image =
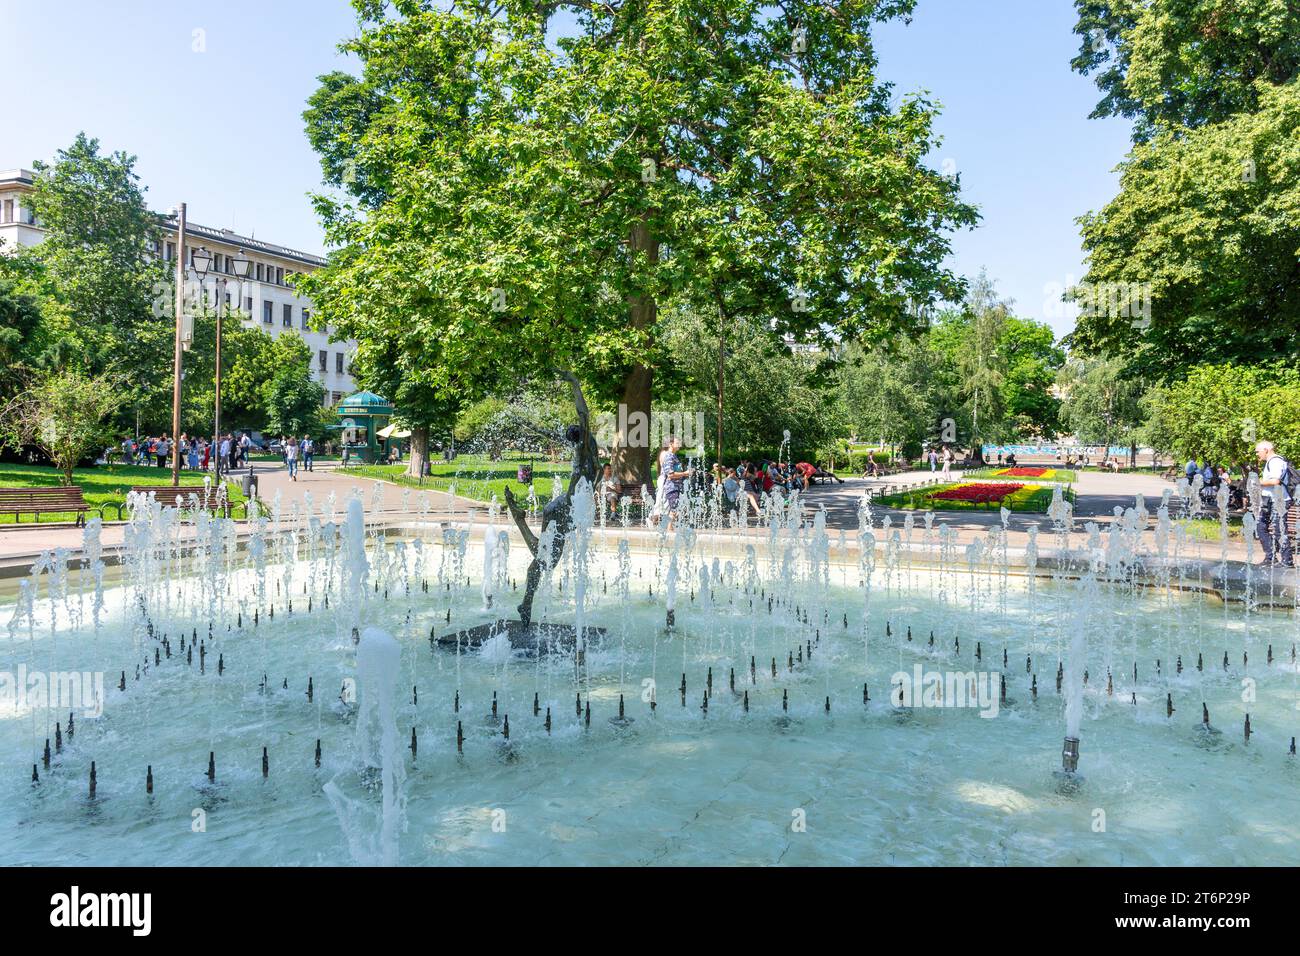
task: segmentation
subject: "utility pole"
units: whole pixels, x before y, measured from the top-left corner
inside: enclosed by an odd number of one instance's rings
[[[177,239],[175,324],[172,433],[170,439],[173,460],[172,467],[172,487],[179,487],[179,444],[181,405],[182,359],[182,327],[185,305],[185,277],[186,203],[180,203],[178,210],[178,230]]]
[[[723,465],[723,423],[724,401],[725,363],[725,324],[726,318],[725,311],[720,308],[719,315],[719,342],[718,375],[717,442],[717,456],[716,460],[719,468],[719,481],[721,481],[721,469]]]

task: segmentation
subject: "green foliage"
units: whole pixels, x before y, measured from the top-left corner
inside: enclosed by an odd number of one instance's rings
[[[318,427],[324,392],[323,387],[311,375],[311,351],[300,335],[291,331],[286,331],[273,339],[270,351],[270,365],[261,369],[266,381],[261,392],[266,414],[266,428],[271,434],[303,436]]]
[[[75,370],[39,373],[25,390],[10,400],[0,412],[0,443],[16,447],[33,444],[44,453],[61,473],[65,484],[71,484],[74,466],[89,453],[100,451],[113,441],[113,433],[107,420],[122,403],[123,398],[117,381],[107,376],[90,376]]]
[[[1071,341],[1085,351],[1131,352],[1134,361],[1150,373],[1169,378],[1195,363],[1245,362],[1300,357],[1300,136],[1300,80],[1283,87],[1261,89],[1260,110],[1191,131],[1164,129],[1148,143],[1137,146],[1121,170],[1121,191],[1102,211],[1079,219],[1088,258],[1087,287],[1101,289],[1135,283],[1146,287],[1150,319],[1108,307],[1082,315]]]
[[[445,404],[503,391],[553,365],[575,368],[597,400],[648,407],[652,380],[667,361],[655,319],[659,305],[694,304],[735,319],[762,320],[798,338],[871,337],[914,326],[904,306],[959,295],[961,284],[943,265],[949,246],[945,230],[974,223],[975,211],[959,200],[957,183],[922,165],[935,141],[932,103],[915,96],[891,112],[888,87],[875,83],[871,25],[910,12],[912,0],[863,0],[831,9],[803,0],[779,9],[749,0],[723,8],[707,0],[678,0],[613,8],[575,4],[572,23],[549,22],[559,4],[439,8],[413,0],[359,4],[359,33],[342,47],[361,63],[360,77],[324,76],[305,117],[327,181],[347,192],[347,200],[319,196],[316,204],[336,253],[329,266],[303,278],[301,286],[318,304],[316,319],[359,341],[358,364],[366,370],[394,369],[387,397],[429,423],[446,413]],[[808,52],[792,52],[794,26],[806,29]]]
[[[1139,429],[1145,417],[1141,400],[1147,386],[1118,358],[1100,359],[1072,358],[1061,370],[1058,381],[1064,395],[1061,407],[1061,419],[1065,427],[1083,444],[1104,446],[1136,444],[1139,440]]]
[[[134,169],[135,158],[122,152],[101,156],[98,141],[80,133],[68,149],[59,151],[54,164],[37,163],[34,190],[26,200],[46,232],[40,245],[18,251],[43,293],[48,330],[55,339],[53,364],[75,366],[94,376],[111,370],[133,397],[133,405],[170,392],[170,380],[158,370],[171,368],[174,337],[168,271],[156,254],[161,233],[156,215],[148,209]],[[167,313],[157,315],[156,302],[161,302]]]
[[[1288,460],[1300,461],[1300,372],[1283,363],[1256,366],[1202,365],[1191,368],[1185,378],[1156,388],[1145,400],[1151,419],[1148,438],[1154,446],[1171,453],[1179,462],[1192,458],[1231,466],[1235,472],[1256,463],[1253,447],[1257,440],[1269,439]]]
[[[1158,126],[1194,127],[1221,122],[1238,113],[1256,111],[1264,88],[1291,82],[1300,70],[1300,6],[1292,0],[1075,0],[1081,47],[1071,66],[1081,74],[1093,74],[1104,96],[1091,116],[1122,116],[1136,119],[1135,135],[1140,141],[1149,138]]]
[[[786,455],[824,457],[834,439],[844,433],[841,407],[834,398],[832,380],[827,378],[815,356],[791,350],[760,323],[735,316],[720,330],[717,318],[707,319],[700,310],[671,310],[661,321],[660,340],[678,384],[675,400],[662,402],[659,411],[703,423],[703,434],[698,437],[709,459],[716,456],[719,334],[724,335],[725,353],[723,431],[724,455],[776,457],[786,430],[792,437]]]
[[[41,360],[41,354],[47,343],[47,339],[41,303],[38,297],[23,290],[18,281],[0,273],[0,403],[12,396],[19,385],[23,374]],[[0,259],[6,258],[1,252]]]
[[[998,348],[1007,356],[1002,391],[1002,403],[1005,410],[1007,430],[1012,438],[1022,440],[1040,437],[1054,437],[1060,430],[1060,401],[1052,392],[1058,372],[1066,360],[1065,351],[1057,346],[1052,328],[1043,323],[1010,315],[1006,319],[1003,341]]]
[[[489,396],[466,406],[456,417],[453,433],[456,441],[463,444],[472,442],[488,432],[492,425],[498,421],[508,405],[504,398]],[[493,452],[499,451],[499,444],[494,443]]]
[[[837,371],[835,393],[848,424],[847,431],[863,440],[917,448],[928,438],[929,425],[939,417],[952,378],[943,374],[943,359],[926,336],[918,339],[902,338],[867,350],[855,344],[845,350],[843,362]],[[860,473],[865,466],[865,453],[853,453],[848,469]],[[883,461],[881,454],[876,454],[877,463]]]

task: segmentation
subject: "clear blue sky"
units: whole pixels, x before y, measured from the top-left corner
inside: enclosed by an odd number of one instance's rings
[[[319,166],[303,135],[301,113],[318,74],[346,66],[334,48],[355,30],[351,7],[343,0],[224,0],[218,3],[129,0],[0,0],[0,31],[10,85],[0,143],[0,168],[30,165],[68,144],[80,129],[100,139],[104,149],[134,152],[151,205],[163,210],[185,199],[191,219],[310,252],[322,252],[322,235],[306,196],[319,182]],[[1129,148],[1127,123],[1086,119],[1098,96],[1090,80],[1071,73],[1068,63],[1077,46],[1071,0],[920,0],[912,24],[889,23],[877,31],[882,76],[905,91],[925,90],[944,107],[937,126],[945,141],[933,163],[952,162],[968,199],[981,207],[981,226],[954,237],[953,267],[972,276],[984,267],[1021,314],[1050,321],[1060,334],[1073,324],[1047,291],[1082,275],[1076,216],[1104,204],[1117,189],[1113,169]]]

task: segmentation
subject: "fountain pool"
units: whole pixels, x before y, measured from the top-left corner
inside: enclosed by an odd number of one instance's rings
[[[577,666],[568,645],[532,656],[495,641],[480,647],[439,647],[429,639],[512,615],[524,578],[526,548],[482,545],[504,522],[365,530],[359,500],[338,523],[304,515],[259,525],[241,548],[229,523],[203,521],[184,542],[165,508],[139,509],[116,580],[93,548],[64,573],[53,555],[0,597],[0,660],[10,694],[0,702],[0,864],[631,864],[642,864],[1294,864],[1300,855],[1296,761],[1287,753],[1300,723],[1296,616],[1172,588],[1144,589],[1094,548],[1080,576],[1023,577],[990,549],[964,555],[936,535],[925,553],[869,527],[833,543],[820,520],[803,520],[754,534],[590,529],[590,547],[570,550],[539,588],[534,619],[604,628]],[[16,692],[16,680],[102,673],[100,703]],[[1071,708],[1081,741],[1080,784],[1063,792],[1055,777]]]

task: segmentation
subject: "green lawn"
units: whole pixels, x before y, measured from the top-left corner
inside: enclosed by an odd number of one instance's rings
[[[1186,523],[1188,538],[1194,541],[1217,542],[1221,541],[1221,527],[1218,519],[1197,518],[1189,519]],[[1229,519],[1228,536],[1230,540],[1240,540],[1244,537],[1240,518],[1233,517]]]
[[[73,470],[73,483],[80,487],[89,506],[88,517],[99,514],[101,505],[123,503],[130,488],[136,485],[170,486],[171,470],[151,467],[112,465]],[[17,464],[0,463],[0,487],[58,486],[62,483],[60,473],[49,467]],[[203,474],[183,471],[179,474],[181,485],[189,487],[203,485]],[[40,514],[40,522],[75,520],[75,512],[55,513]],[[227,494],[232,504],[244,501],[240,488],[227,483]],[[117,508],[104,509],[103,516],[106,520],[117,520]],[[0,524],[14,524],[15,515],[0,513]],[[22,515],[20,525],[34,523],[33,515]]]
[[[557,475],[567,483],[571,464],[566,459],[553,464],[544,458],[509,456],[494,462],[486,456],[461,454],[452,462],[434,460],[431,466],[431,475],[419,480],[404,475],[406,464],[386,465],[354,465],[340,470],[340,474],[355,475],[438,491],[450,491],[453,485],[458,495],[486,502],[495,496],[504,508],[504,489],[509,486],[521,501],[527,498],[528,486],[517,482],[517,467],[532,462],[534,487],[541,506],[551,498],[552,475]]]

